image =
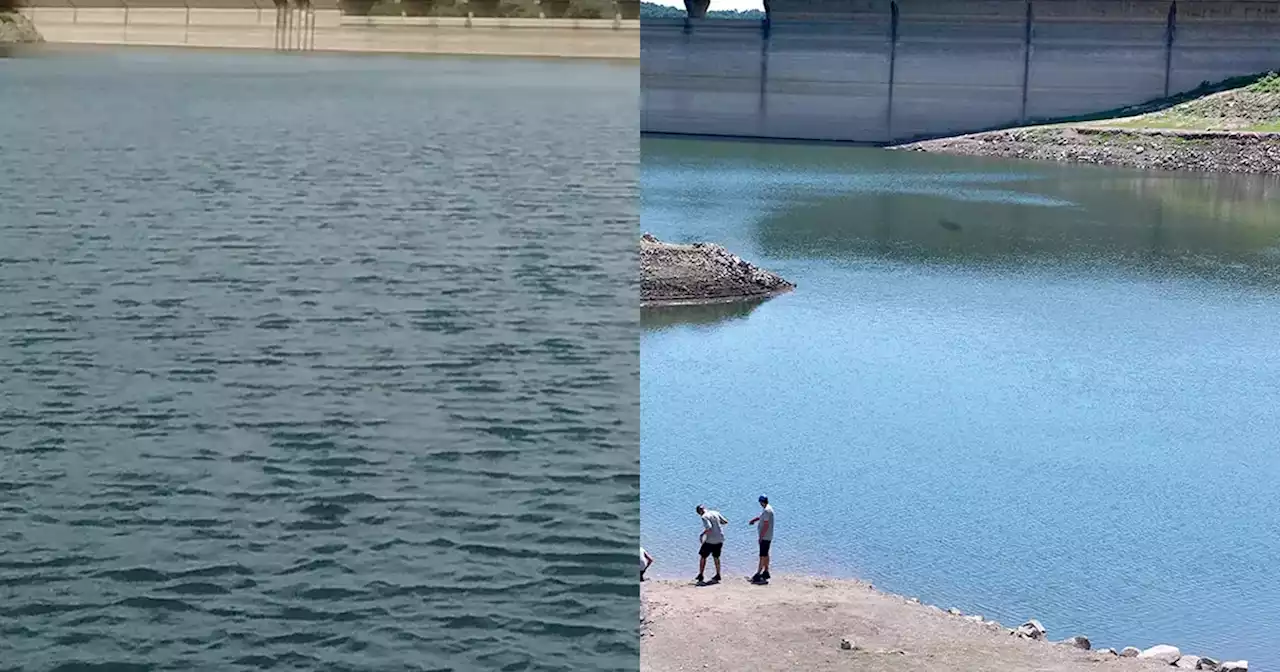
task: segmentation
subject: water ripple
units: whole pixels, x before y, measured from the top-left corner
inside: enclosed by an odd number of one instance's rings
[[[637,228],[636,69],[632,66],[204,54],[119,51],[110,60],[72,54],[10,61],[0,72],[5,98],[0,144],[16,161],[0,162],[0,400],[0,578],[7,610],[0,618],[0,660],[14,672],[122,672],[174,670],[612,670],[636,667],[634,552],[638,528],[638,380],[631,242]]]

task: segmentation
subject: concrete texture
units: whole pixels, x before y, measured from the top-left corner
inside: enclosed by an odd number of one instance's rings
[[[644,20],[641,42],[642,78],[642,131],[649,132],[846,141],[885,144],[1012,126],[1113,109],[1192,89],[1204,82],[1280,68],[1280,0],[839,0],[772,0],[770,22],[730,20]]]
[[[299,14],[294,13],[295,35],[290,44],[308,43],[314,51],[381,52],[399,53],[630,59],[639,58],[639,21],[552,19],[491,19],[376,17],[347,17],[336,9],[317,9],[314,13],[314,38],[300,41],[295,33]],[[257,8],[155,7],[62,7],[46,5],[22,9],[49,43],[260,49],[273,49],[277,47],[276,12],[273,6]]]

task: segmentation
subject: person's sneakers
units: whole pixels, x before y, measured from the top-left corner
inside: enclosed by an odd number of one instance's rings
[[[697,583],[704,583],[704,578],[702,574],[699,574],[695,579],[696,584]]]
[[[753,583],[757,583],[761,582],[762,578],[761,573],[757,573],[751,577],[750,580]]]
[[[769,581],[771,577],[769,573],[766,569],[760,576],[765,581]]]
[[[718,573],[717,575],[713,576],[710,582],[711,583],[718,583],[721,581],[721,577]]]

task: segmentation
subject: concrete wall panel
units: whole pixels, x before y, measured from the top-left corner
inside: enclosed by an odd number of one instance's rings
[[[1191,90],[1205,82],[1215,82],[1232,77],[1280,68],[1280,16],[1261,17],[1252,19],[1222,19],[1186,17],[1180,8],[1175,34],[1171,63],[1171,89],[1175,91]]]
[[[777,23],[771,27],[768,51],[763,130],[771,136],[791,138],[812,138],[874,142],[888,140],[887,111],[890,17],[886,14],[865,14],[843,21]]]
[[[1038,15],[1033,23],[1027,111],[1028,118],[1032,120],[1083,114],[1111,109],[1164,96],[1166,51],[1166,20],[1149,17],[1110,17],[1098,19],[1041,19]]]
[[[683,21],[666,22],[662,31],[641,42],[641,88],[662,93],[648,98],[646,112],[653,131],[710,133],[719,128],[736,128],[743,134],[759,133],[763,44],[759,23],[721,20],[691,21],[688,34]],[[644,30],[651,30],[646,20]]]
[[[1016,123],[1021,117],[1026,22],[1024,2],[988,2],[958,7],[968,11],[916,13],[911,3],[904,3],[900,12],[894,74],[892,130],[894,140],[972,130]],[[949,112],[944,118],[938,114],[943,108]]]

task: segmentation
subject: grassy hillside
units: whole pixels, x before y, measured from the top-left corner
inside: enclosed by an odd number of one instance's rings
[[[1146,130],[1166,129],[1192,131],[1231,131],[1280,132],[1280,74],[1272,72],[1261,76],[1243,86],[1205,95],[1158,110],[1136,115],[1089,122],[1089,126],[1103,126],[1111,128]]]

